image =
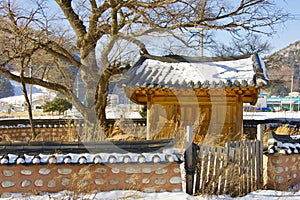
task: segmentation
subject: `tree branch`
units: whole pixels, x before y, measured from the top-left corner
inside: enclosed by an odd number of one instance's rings
[[[54,90],[59,92],[64,95],[68,97],[71,97],[72,95],[72,89],[70,89],[62,85],[56,83],[52,83],[44,81],[43,80],[31,77],[23,77],[21,80],[21,77],[12,73],[8,70],[3,67],[0,67],[0,74],[2,74],[11,80],[18,82],[20,82],[22,81],[27,84],[39,85],[48,89]]]
[[[78,42],[77,43],[78,47],[81,47],[82,44],[81,43],[85,34],[87,33],[85,25],[84,26],[83,21],[81,21],[79,17],[74,11],[72,8],[71,3],[73,1],[67,0],[55,0],[58,5],[59,5],[67,19],[75,32],[78,38]]]

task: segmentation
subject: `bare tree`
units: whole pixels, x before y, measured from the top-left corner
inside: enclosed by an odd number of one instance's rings
[[[270,44],[266,41],[262,40],[260,36],[256,34],[248,34],[247,36],[243,37],[234,37],[229,44],[218,43],[214,42],[214,45],[210,43],[210,51],[216,56],[225,56],[244,55],[256,53],[268,53],[268,50],[269,52],[271,47]]]
[[[241,30],[249,32],[264,33],[273,33],[273,26],[286,20],[288,15],[278,8],[269,0],[241,0],[233,2],[228,0],[219,1],[211,0],[101,0],[73,0],[57,0],[53,1],[39,0],[32,0],[30,6],[23,1],[15,0],[0,0],[1,37],[5,35],[2,51],[0,73],[13,80],[21,82],[20,74],[13,73],[8,67],[13,65],[14,60],[24,56],[24,52],[14,52],[11,47],[26,37],[27,52],[33,52],[33,56],[40,60],[39,54],[45,56],[45,60],[49,59],[48,64],[36,65],[40,72],[33,77],[22,76],[23,83],[39,85],[59,92],[72,101],[73,105],[81,112],[86,120],[86,127],[90,128],[87,133],[92,135],[91,139],[98,139],[99,133],[96,126],[100,126],[102,130],[106,131],[106,116],[105,111],[110,80],[115,75],[121,74],[130,68],[139,56],[139,52],[143,52],[144,56],[151,57],[150,51],[153,41],[147,42],[147,36],[155,37],[157,41],[162,36],[171,36],[189,47],[191,38],[195,36],[194,32],[200,28],[206,30],[220,30],[229,31],[233,34],[238,34]],[[74,91],[72,86],[63,81],[56,81],[45,76],[50,69],[54,69],[61,73],[61,77],[66,77],[67,72],[63,73],[63,66],[73,67],[79,70],[85,87],[86,99],[85,103],[81,102]]]

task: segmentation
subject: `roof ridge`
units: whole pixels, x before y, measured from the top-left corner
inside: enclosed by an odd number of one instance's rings
[[[183,62],[189,62],[193,63],[202,62],[208,62],[227,61],[232,61],[241,59],[245,59],[257,54],[250,54],[238,55],[228,56],[210,57],[205,57],[207,56],[199,57],[194,57],[178,55],[173,55],[157,56],[145,54],[146,55],[142,55],[143,59],[144,57],[143,61],[146,59],[158,60],[158,61],[174,63]]]

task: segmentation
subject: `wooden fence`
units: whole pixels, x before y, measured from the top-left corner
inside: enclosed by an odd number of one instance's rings
[[[193,156],[195,160],[189,165],[186,163],[187,175],[187,180],[193,180],[191,181],[187,181],[187,193],[194,194],[228,194],[232,196],[241,196],[261,188],[263,183],[263,162],[262,145],[260,141],[256,140],[249,140],[245,141],[227,142],[225,147],[199,146],[192,148],[195,156]],[[186,162],[191,162],[187,158]],[[188,177],[192,175],[192,179]],[[193,175],[193,168],[195,173]]]

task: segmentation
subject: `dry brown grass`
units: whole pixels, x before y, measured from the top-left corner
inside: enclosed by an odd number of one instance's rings
[[[204,122],[205,117],[205,113],[202,113],[199,119],[195,122],[193,131],[195,136],[194,141],[195,144],[209,146],[224,146],[226,142],[230,141],[241,140],[242,138],[242,134],[240,133],[236,134],[232,129],[231,127],[224,127],[214,132],[208,130],[210,125]]]
[[[300,133],[299,129],[296,126],[292,127],[288,124],[286,124],[278,127],[274,130],[275,132],[275,133],[283,135],[283,134],[286,135],[299,135]]]
[[[127,122],[126,120],[122,119],[115,121],[114,126],[110,127],[110,129],[108,135],[108,139],[106,140],[113,141],[128,141],[141,140],[145,140],[146,134],[146,126],[144,126],[138,125],[133,122]]]
[[[0,137],[0,141],[12,142],[13,141],[9,135],[5,134],[1,134]]]
[[[122,119],[115,121],[114,126],[110,127],[110,129],[108,135],[108,140],[113,141],[125,141],[142,140],[146,140],[147,131],[147,127],[142,125],[138,125],[133,122],[127,121],[123,119]],[[180,128],[177,123],[172,121],[170,121],[163,123],[159,122],[151,127],[151,135],[150,139],[153,140],[168,139],[172,138],[178,133]]]
[[[67,135],[63,135],[60,137],[60,141],[65,142],[65,141],[69,142],[78,141],[79,139],[78,129],[77,131],[76,128],[76,124],[72,124],[72,120],[71,119],[67,121],[68,132]]]
[[[272,131],[273,131],[277,134],[282,135],[300,135],[300,129],[295,126],[293,126],[293,127],[288,124],[284,124],[284,125],[279,126],[275,128],[268,126],[266,126],[264,130],[263,141],[263,145],[266,146],[268,145],[268,140]]]
[[[300,130],[296,126],[292,126],[288,124],[284,124],[274,128],[269,126],[266,126],[264,130],[264,132],[265,134],[271,131],[273,131],[277,134],[286,135],[298,135],[300,134]]]
[[[0,112],[0,116],[4,117],[13,118],[28,118],[28,113],[26,112],[13,112],[9,114],[8,114],[5,112]],[[49,116],[49,113],[45,113],[41,111],[35,110],[37,111],[33,111],[33,117],[48,116]]]

